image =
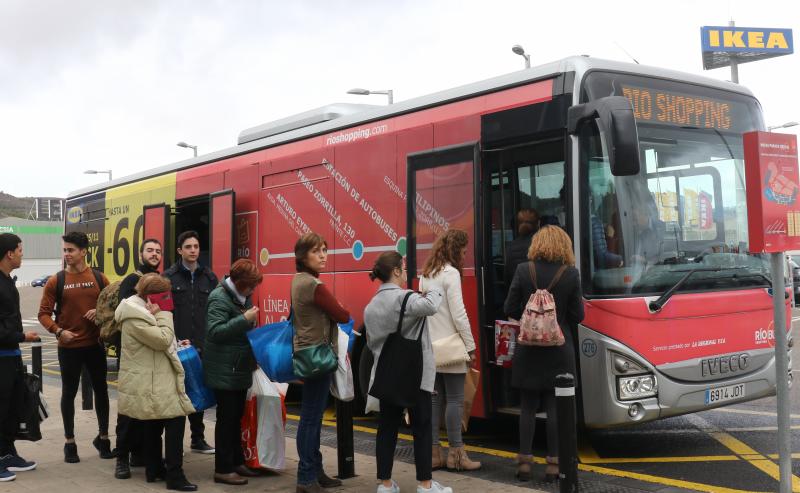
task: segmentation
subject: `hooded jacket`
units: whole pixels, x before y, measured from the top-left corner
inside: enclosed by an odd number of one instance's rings
[[[171,312],[159,311],[155,316],[146,309],[144,300],[138,296],[132,296],[121,301],[115,312],[115,320],[120,323],[122,336],[122,355],[118,379],[118,412],[123,415],[142,420],[163,419],[187,415],[193,413],[194,409],[185,391],[183,367],[178,356]]]

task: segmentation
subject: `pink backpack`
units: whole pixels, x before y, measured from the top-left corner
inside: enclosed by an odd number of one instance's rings
[[[520,331],[517,343],[522,345],[535,346],[562,346],[566,341],[557,320],[556,305],[550,290],[555,286],[566,269],[566,264],[562,266],[557,272],[547,289],[538,289],[536,279],[536,271],[533,261],[529,265],[534,290],[525,306],[520,322]]]

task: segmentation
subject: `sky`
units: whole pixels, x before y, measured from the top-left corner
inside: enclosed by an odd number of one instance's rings
[[[153,0],[0,0],[0,169],[4,171],[0,190],[18,196],[65,196],[71,191],[104,181],[107,176],[83,174],[84,169],[112,170],[115,178],[190,158],[193,151],[175,145],[181,140],[197,146],[200,154],[235,146],[240,130],[335,102],[384,104],[385,95],[358,96],[345,94],[349,88],[393,89],[396,102],[522,69],[525,61],[510,50],[515,43],[524,46],[534,66],[574,55],[631,61],[729,80],[729,68],[702,71],[700,26],[725,25],[732,17],[738,26],[788,28],[800,36],[800,8],[796,1],[674,0],[657,2],[615,1],[395,0],[391,1]],[[741,65],[738,78],[760,99],[768,126],[800,120],[797,90],[800,79],[800,61],[797,54]],[[800,125],[785,132],[800,133]]]

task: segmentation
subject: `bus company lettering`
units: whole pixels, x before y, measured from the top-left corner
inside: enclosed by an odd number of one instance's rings
[[[762,345],[767,344],[771,345],[774,344],[775,338],[774,328],[764,329],[765,328],[760,328],[754,331],[754,341],[756,345]]]
[[[623,95],[629,99],[633,107],[635,119],[642,121],[659,122],[678,125],[720,129],[730,129],[732,121],[731,116],[731,107],[729,103],[710,99],[647,89],[623,86]]]
[[[392,192],[396,194],[401,200],[406,201],[406,195],[394,181],[388,176],[384,176],[384,182]]]
[[[443,215],[436,210],[431,203],[426,200],[418,191],[416,195],[417,213],[417,217],[425,224],[432,229],[436,236],[437,236],[449,230],[449,222],[445,219]]]
[[[282,194],[278,193],[277,198],[268,192],[267,195],[268,200],[275,205],[278,212],[287,222],[294,231],[300,236],[310,231],[310,228],[302,218],[289,203]]]
[[[279,298],[272,298],[270,295],[262,300],[262,308],[265,314],[266,323],[268,324],[286,320],[290,309],[288,300]]]
[[[303,185],[314,197],[323,209],[327,212],[330,217],[330,224],[334,229],[336,233],[345,243],[348,247],[352,245],[352,242],[356,235],[355,229],[347,222],[342,222],[342,217],[331,202],[326,198],[320,190],[315,187],[308,177],[304,174],[302,170],[298,170],[298,177]]]
[[[368,138],[372,136],[383,134],[388,132],[389,129],[387,124],[383,124],[368,128],[360,128],[326,137],[326,145],[334,145],[342,143],[347,143]]]

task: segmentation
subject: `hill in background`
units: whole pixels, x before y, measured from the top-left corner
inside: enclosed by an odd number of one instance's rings
[[[0,218],[9,217],[14,217],[27,218],[30,211],[34,203],[35,198],[29,197],[25,197],[19,198],[9,194],[0,191]]]

